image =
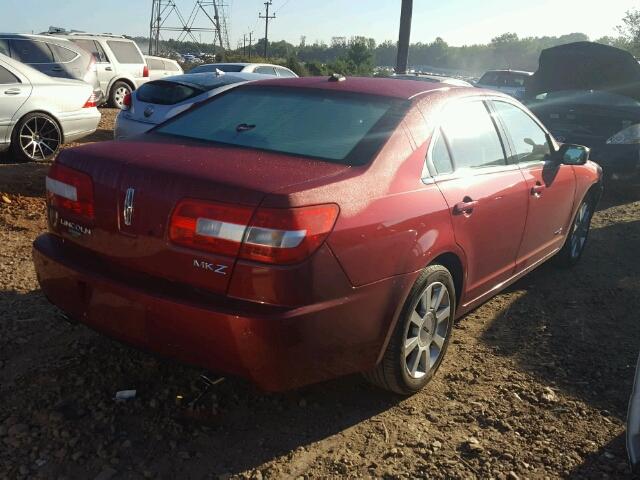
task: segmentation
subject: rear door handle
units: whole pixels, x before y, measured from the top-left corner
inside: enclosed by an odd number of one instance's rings
[[[478,201],[471,200],[468,196],[463,201],[456,204],[453,209],[453,214],[458,215],[465,214],[470,215],[478,205]]]
[[[60,67],[54,67],[53,66],[52,71],[57,72],[61,72],[63,69]]]
[[[18,88],[11,88],[3,92],[7,95],[17,95],[21,93],[21,90]]]
[[[531,195],[538,197],[540,197],[546,187],[542,184],[538,182],[531,188]]]
[[[105,71],[112,71],[112,68],[110,67],[105,67]]]

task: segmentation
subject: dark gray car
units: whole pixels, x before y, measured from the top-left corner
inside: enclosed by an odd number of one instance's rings
[[[103,96],[97,73],[96,61],[92,54],[66,39],[56,38],[40,35],[14,34],[0,34],[0,52],[37,70],[49,76],[81,80],[93,86],[96,103],[101,103]]]

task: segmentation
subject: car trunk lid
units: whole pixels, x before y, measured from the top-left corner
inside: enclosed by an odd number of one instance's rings
[[[76,226],[76,221],[58,222],[58,232],[73,242],[95,252],[119,268],[184,283],[218,293],[225,293],[235,262],[235,258],[179,247],[168,241],[168,231],[171,214],[179,200],[188,198],[256,208],[266,195],[294,185],[339,174],[350,167],[298,157],[281,155],[249,149],[231,148],[196,142],[171,143],[170,139],[147,134],[143,140],[94,144],[63,152],[58,159],[59,163],[90,175],[93,181],[95,218],[92,224]]]

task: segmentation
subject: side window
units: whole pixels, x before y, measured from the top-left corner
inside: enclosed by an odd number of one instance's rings
[[[150,58],[146,58],[148,67],[152,70],[165,70],[163,61],[156,59]]]
[[[75,59],[79,55],[73,51],[63,47],[56,44],[48,44],[53,52],[55,61],[63,63],[69,62]]]
[[[294,78],[295,76],[293,73],[288,70],[284,68],[276,68],[279,77],[288,78]]]
[[[551,152],[546,134],[542,128],[525,112],[521,109],[509,103],[497,101],[493,101],[497,113],[501,118],[513,142],[515,151],[515,158],[510,158],[510,163],[538,162],[544,161]]]
[[[276,75],[276,73],[273,67],[265,66],[259,66],[253,71],[256,73],[261,74],[272,75]]]
[[[180,70],[178,66],[174,62],[165,60],[164,62],[163,60],[164,68],[164,69],[168,71],[179,72]]]
[[[43,42],[27,40],[10,40],[12,57],[13,58],[27,64],[42,64],[53,63],[53,55],[47,44]]]
[[[72,39],[71,41],[93,55],[97,63],[104,63],[109,61],[103,49],[98,42],[92,40],[80,39]]]
[[[506,160],[502,144],[494,123],[483,101],[471,101],[458,103],[450,106],[445,110],[441,127],[443,133],[447,140],[455,169],[506,165]]]
[[[120,64],[143,64],[145,63],[136,46],[132,41],[118,41],[110,40],[106,42]]]
[[[450,154],[444,138],[440,131],[438,131],[434,134],[435,142],[431,150],[431,160],[437,174],[444,174],[453,172],[453,167]]]
[[[6,55],[6,56],[10,56],[9,49],[8,41],[3,39],[0,39],[0,53]]]
[[[478,82],[479,84],[493,86],[498,86],[497,73],[493,72],[486,72],[481,78]]]
[[[19,79],[12,73],[8,70],[2,66],[0,66],[0,84],[10,84],[21,83]]]

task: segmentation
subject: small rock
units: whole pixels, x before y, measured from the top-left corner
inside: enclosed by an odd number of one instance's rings
[[[2,202],[4,202],[6,204],[11,204],[12,202],[6,195],[2,195],[1,200],[2,198]]]
[[[431,443],[431,447],[434,449],[438,449],[442,448],[442,444],[441,442],[436,440]]]
[[[507,475],[507,479],[510,480],[519,480],[519,476],[513,471],[510,471]]]
[[[114,469],[110,467],[107,467],[102,470],[100,474],[99,474],[93,479],[96,480],[111,480],[118,472]]]
[[[558,401],[558,398],[554,391],[550,388],[549,387],[545,387],[541,395],[541,399],[546,402],[549,403],[554,403]]]

